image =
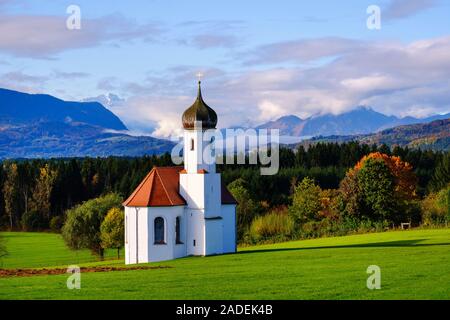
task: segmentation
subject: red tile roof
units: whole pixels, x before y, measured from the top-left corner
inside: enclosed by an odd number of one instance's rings
[[[154,167],[132,194],[123,204],[124,206],[131,207],[144,207],[173,206],[186,205],[186,201],[179,193],[179,174],[183,171],[183,167]],[[237,204],[236,201],[224,185],[222,185],[222,190],[221,194],[222,200],[222,204]]]

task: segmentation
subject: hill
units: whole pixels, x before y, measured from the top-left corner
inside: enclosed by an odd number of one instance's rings
[[[21,158],[52,158],[75,157],[137,156],[159,154],[166,152],[170,152],[174,145],[172,142],[147,136],[132,136],[128,134],[108,131],[103,128],[82,123],[42,122],[38,122],[34,124],[11,127],[0,128],[0,159]]]
[[[67,275],[45,275],[25,277],[0,277],[0,298],[5,299],[234,299],[238,300],[253,299],[450,299],[450,276],[448,272],[450,243],[450,229],[434,229],[390,232],[308,240],[242,248],[238,254],[204,257],[192,257],[157,263],[146,264],[146,266],[161,266],[167,268],[108,272],[83,273],[81,280],[81,290],[70,290],[66,288]],[[56,262],[65,268],[72,264],[83,266],[123,266],[123,260],[85,263],[86,253],[80,253],[79,258],[73,253],[65,253],[60,235],[50,235],[39,233],[4,233],[10,254],[3,262],[3,268],[32,268],[46,265],[55,267]],[[366,271],[369,265],[378,265],[381,270],[381,290],[368,290],[366,286],[368,275]],[[56,258],[51,253],[57,247]]]
[[[174,144],[169,141],[147,136],[131,136],[126,127],[118,117],[98,102],[74,102],[64,101],[49,95],[35,94],[28,94],[10,90],[0,89],[0,159],[21,158],[83,157],[88,156],[95,157],[118,156],[138,156],[164,153],[171,150]]]
[[[36,122],[80,122],[108,129],[117,130],[127,130],[126,127],[118,117],[98,102],[80,102],[64,101],[49,95],[41,94],[29,94],[0,88],[0,124],[7,125],[21,125],[32,124]]]
[[[400,118],[393,116],[388,116],[367,107],[359,107],[354,110],[337,115],[327,114],[313,117],[306,119],[301,119],[293,115],[281,117],[277,120],[263,124],[257,127],[259,129],[279,129],[281,135],[293,136],[297,137],[304,136],[320,136],[365,134],[377,132],[389,128],[397,126],[418,123],[429,122],[434,120],[450,118],[450,113],[445,115],[437,115],[422,119],[411,117]]]
[[[450,151],[450,118],[442,120],[438,120],[427,123],[400,126],[384,130],[380,132],[372,134],[360,135],[316,137],[304,141],[297,145],[307,146],[313,144],[321,142],[337,142],[339,143],[353,141],[358,141],[369,145],[376,144],[378,145],[385,144],[391,147],[396,146],[436,150]]]

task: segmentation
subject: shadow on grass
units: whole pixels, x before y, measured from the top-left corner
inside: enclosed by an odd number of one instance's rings
[[[357,248],[373,248],[396,247],[423,247],[442,246],[446,246],[450,245],[450,242],[446,243],[439,243],[421,244],[420,242],[424,241],[429,239],[416,239],[412,240],[406,240],[383,242],[378,242],[362,244],[343,245],[327,246],[306,247],[294,248],[279,248],[255,250],[251,250],[239,251],[238,254],[256,253],[284,251],[299,251],[304,250],[327,249],[334,249]]]

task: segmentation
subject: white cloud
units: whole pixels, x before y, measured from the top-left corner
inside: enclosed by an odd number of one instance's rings
[[[326,38],[303,39],[293,41],[289,41],[266,45],[261,46],[246,54],[250,55],[246,60],[246,64],[261,64],[285,62],[291,61],[304,63],[327,57],[331,57],[341,55],[358,49],[362,43],[356,40],[348,39],[337,37],[324,37]]]
[[[389,20],[399,19],[408,17],[416,14],[423,11],[431,8],[437,5],[438,1],[434,0],[392,0],[387,7],[383,12],[383,17]]]
[[[126,19],[120,15],[110,15],[95,19],[82,19],[82,26],[80,30],[70,30],[66,28],[66,16],[1,15],[0,18],[0,52],[5,52],[16,56],[20,56],[40,58],[50,58],[54,55],[66,50],[91,47],[116,41],[129,41],[137,39],[148,41],[155,38],[161,31],[157,25],[151,23],[143,25],[139,25]]]

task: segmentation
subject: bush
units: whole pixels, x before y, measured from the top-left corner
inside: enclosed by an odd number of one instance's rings
[[[101,246],[100,227],[108,211],[112,208],[121,206],[122,200],[120,196],[116,194],[109,194],[104,196],[84,202],[84,203],[66,212],[66,220],[62,229],[62,235],[67,245],[71,248],[77,250],[82,248],[86,248],[90,249],[92,253],[97,254],[103,259],[104,248]]]
[[[422,201],[421,206],[422,222],[424,226],[441,225],[448,224],[450,221],[450,185],[437,193],[432,193],[429,195]]]
[[[50,229],[54,232],[60,232],[64,222],[62,216],[56,216],[52,218],[51,219],[49,225]]]
[[[47,226],[47,222],[43,216],[39,211],[34,210],[26,212],[22,215],[21,222],[22,229],[25,231],[38,231],[46,228]]]
[[[294,189],[292,205],[289,208],[289,212],[295,221],[297,225],[301,225],[309,221],[319,219],[318,215],[322,208],[322,205],[320,196],[322,191],[320,187],[315,184],[314,180],[306,176]]]
[[[234,197],[238,203],[236,210],[237,215],[237,219],[238,239],[241,240],[243,239],[245,233],[247,233],[252,221],[255,217],[259,216],[262,210],[261,204],[251,198],[251,197],[246,181],[241,178],[239,178],[234,181],[228,185],[228,189]]]
[[[287,214],[287,210],[275,210],[265,215],[255,218],[252,223],[250,229],[250,233],[251,239],[255,241],[266,240],[273,239],[271,238],[285,239],[292,235],[294,231],[294,221],[292,217]]]

